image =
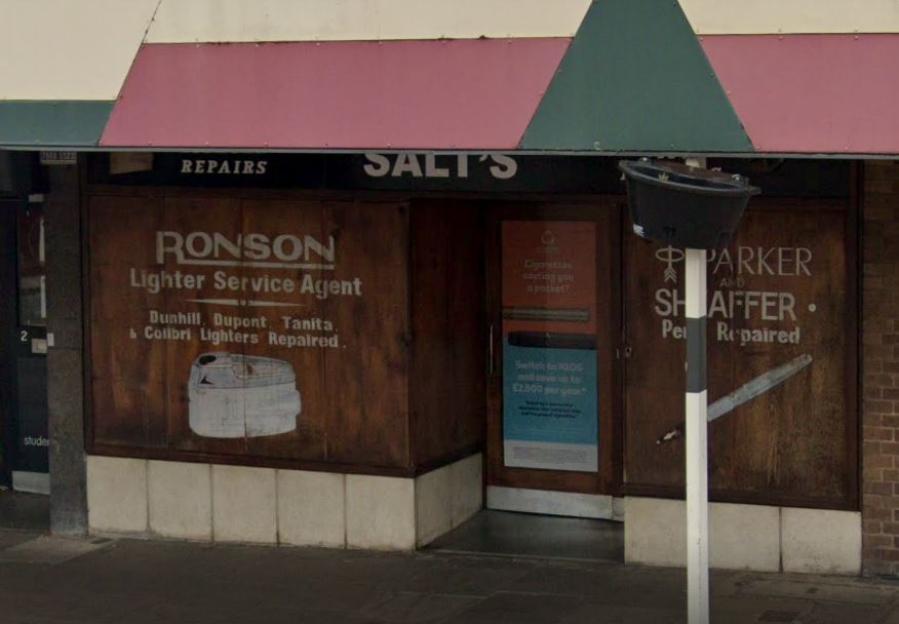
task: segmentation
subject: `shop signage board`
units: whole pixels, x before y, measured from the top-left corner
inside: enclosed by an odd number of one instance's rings
[[[104,447],[155,449],[236,457],[402,466],[408,461],[404,438],[391,434],[404,428],[407,400],[405,381],[408,324],[406,300],[407,207],[395,204],[364,206],[355,203],[98,196],[91,198],[89,214],[91,353],[92,443]]]
[[[359,154],[282,154],[157,153],[148,158],[133,154],[102,154],[91,157],[88,179],[96,184],[203,187],[292,188],[314,190],[356,190],[476,192],[536,192],[603,193],[620,192],[620,183],[612,162],[595,157],[536,156],[514,155],[495,152],[473,153],[466,152],[446,153],[405,151],[388,153],[370,152]]]
[[[40,164],[47,166],[68,166],[77,164],[77,152],[71,151],[40,151]]]
[[[370,190],[431,192],[621,194],[624,190],[617,167],[617,158],[475,152],[394,151],[358,153],[202,153],[152,152],[100,153],[88,155],[88,179],[91,184],[133,186],[168,186],[222,188],[232,187],[322,190]],[[730,171],[764,182],[764,194],[768,196],[807,196],[846,197],[850,193],[847,161],[823,160],[710,160],[710,166],[724,166]],[[0,159],[0,181],[3,168]]]
[[[598,421],[596,270],[596,226],[594,222],[506,221],[502,224],[503,449],[504,465],[508,467],[594,472],[598,469]]]
[[[749,209],[732,245],[707,253],[708,297],[710,488],[713,493],[846,507],[851,500],[854,469],[847,449],[854,444],[855,407],[847,388],[854,387],[854,335],[849,329],[852,317],[852,262],[848,215],[841,205]],[[683,486],[683,370],[685,351],[683,250],[630,237],[627,248],[627,339],[633,350],[626,372],[626,455],[628,486],[639,491]]]

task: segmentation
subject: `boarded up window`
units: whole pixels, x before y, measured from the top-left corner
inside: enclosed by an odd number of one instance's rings
[[[727,249],[709,253],[709,414],[718,416],[710,425],[710,487],[714,498],[746,502],[845,507],[855,506],[857,475],[856,458],[854,240],[848,212],[842,205],[823,202],[776,206],[761,202],[747,214],[736,239]],[[626,366],[626,481],[630,492],[675,495],[684,482],[683,436],[685,333],[683,317],[683,251],[647,242],[630,235],[627,243],[626,298],[627,338],[633,352]]]
[[[407,215],[404,206],[324,202],[264,201],[233,198],[93,197],[89,211],[92,444],[101,450],[144,449],[159,455],[225,456],[400,467],[409,465],[407,437]]]

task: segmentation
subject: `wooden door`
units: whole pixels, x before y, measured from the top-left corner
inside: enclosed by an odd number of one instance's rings
[[[566,205],[546,203],[495,205],[489,213],[487,232],[488,312],[490,327],[486,481],[489,486],[594,494],[616,494],[621,482],[621,429],[618,360],[620,340],[620,208],[614,200],[598,200],[590,204]]]

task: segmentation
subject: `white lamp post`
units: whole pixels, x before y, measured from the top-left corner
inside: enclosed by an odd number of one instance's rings
[[[686,392],[685,401],[687,543],[688,617],[689,624],[707,624],[709,620],[709,536],[708,515],[707,360],[706,327],[707,301],[706,250],[723,247],[729,242],[737,227],[750,197],[760,190],[749,185],[747,179],[669,161],[642,161],[622,161],[619,165],[628,182],[629,207],[635,233],[643,237],[685,249],[685,311],[687,330]]]

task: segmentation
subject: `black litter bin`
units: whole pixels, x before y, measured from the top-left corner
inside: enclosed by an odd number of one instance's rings
[[[619,166],[627,180],[629,209],[635,232],[640,236],[677,247],[700,249],[720,248],[727,245],[736,230],[750,197],[761,192],[758,188],[750,186],[748,178],[690,166],[671,161],[654,161],[643,159],[635,161],[620,161]]]

